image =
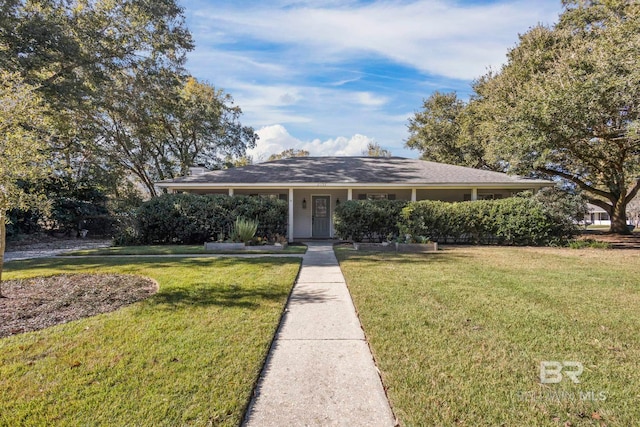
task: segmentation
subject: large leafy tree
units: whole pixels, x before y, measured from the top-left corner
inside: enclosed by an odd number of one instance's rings
[[[152,75],[182,75],[186,52],[194,46],[191,37],[185,26],[181,8],[172,0],[34,0],[6,0],[0,7],[0,67],[19,73],[27,83],[34,85],[53,113],[50,118],[56,129],[56,137],[50,140],[50,162],[56,170],[84,179],[80,174],[87,170],[85,164],[99,165],[104,171],[115,170],[105,159],[97,156],[96,143],[103,140],[101,120],[114,102],[125,103],[132,96],[115,100],[114,94],[124,95],[116,90],[119,81],[141,73]]]
[[[190,34],[184,25],[182,10],[174,0],[50,0],[6,0],[0,11],[4,13],[0,21],[0,65],[4,68],[19,72],[28,83],[39,85],[39,90],[55,110],[80,109],[100,99],[104,85],[109,83],[118,74],[137,69],[179,69],[185,60],[185,53],[193,47]]]
[[[37,194],[31,194],[25,191],[22,182],[36,179],[46,174],[44,150],[46,146],[49,126],[44,121],[44,105],[35,88],[25,83],[18,74],[0,70],[0,285],[1,283],[5,249],[7,212],[11,209],[33,207],[41,202]]]
[[[239,121],[242,110],[234,104],[231,96],[191,77],[184,77],[173,74],[149,73],[143,70],[139,74],[119,78],[109,96],[110,100],[101,117],[102,135],[99,146],[104,156],[137,177],[151,195],[156,196],[154,181],[187,174],[189,166],[201,164],[211,169],[223,167],[226,159],[243,156],[247,148],[254,147],[257,137],[252,128],[244,126]]]
[[[640,185],[640,2],[621,0],[564,1],[565,7],[558,24],[552,27],[537,26],[520,37],[519,44],[508,53],[508,61],[499,72],[486,74],[475,85],[476,97],[473,101],[489,120],[486,128],[490,150],[500,154],[512,172],[535,173],[565,180],[582,190],[592,203],[605,209],[612,218],[611,232],[628,233],[625,217],[627,204],[637,195]]]
[[[176,166],[173,174],[186,175],[190,166],[202,164],[211,169],[220,168],[226,157],[238,158],[245,155],[247,148],[253,148],[258,138],[253,128],[241,125],[240,119],[243,110],[235,104],[231,95],[204,82],[199,81],[190,76],[178,87],[176,96],[172,97],[172,101],[159,122],[158,132]]]
[[[457,97],[456,93],[443,93],[436,91],[428,98],[423,101],[423,110],[418,112],[409,121],[408,129],[410,135],[406,143],[407,148],[420,150],[422,159],[431,161],[492,170],[503,170],[505,166],[487,154],[482,133],[482,122],[480,114],[472,103],[466,103]]]
[[[212,167],[221,166],[225,157],[239,157],[256,142],[254,130],[241,125],[239,119],[241,111],[227,94],[188,76],[183,67],[187,52],[193,48],[191,36],[185,26],[181,8],[174,0],[7,0],[0,3],[0,68],[18,73],[25,83],[33,86],[49,107],[49,120],[55,131],[48,145],[48,162],[58,178],[78,183],[98,180],[96,188],[114,190],[112,196],[133,177],[139,180],[151,195],[155,194],[154,181],[186,173],[188,166],[199,163]]]

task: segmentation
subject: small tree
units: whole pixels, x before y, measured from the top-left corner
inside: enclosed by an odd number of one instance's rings
[[[25,193],[19,184],[22,181],[35,179],[45,174],[43,151],[46,145],[44,134],[45,125],[44,118],[44,108],[41,98],[35,93],[35,88],[24,83],[18,74],[0,70],[0,229],[0,297],[2,297],[1,283],[6,243],[6,229],[7,213],[10,209],[19,208],[23,209],[37,204],[43,200],[36,195]]]
[[[369,142],[366,149],[362,151],[362,154],[369,157],[391,157],[392,155],[391,151],[383,148],[376,142]]]
[[[283,151],[277,154],[270,155],[267,161],[271,161],[284,159],[298,157],[307,157],[311,154],[307,150],[290,148]]]

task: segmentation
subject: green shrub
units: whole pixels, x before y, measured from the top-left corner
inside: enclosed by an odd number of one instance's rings
[[[41,213],[36,210],[27,210],[25,211],[17,209],[12,209],[7,212],[8,222],[6,225],[6,236],[9,240],[17,237],[21,235],[32,234],[37,233],[41,231],[41,225],[38,223],[41,217]]]
[[[344,202],[335,207],[334,216],[334,228],[337,236],[341,238],[360,242],[366,239],[373,241],[382,241],[388,239],[394,239],[399,235],[398,221],[400,217],[400,213],[408,202],[404,201],[376,200],[353,200]]]
[[[568,216],[559,215],[548,209],[540,200],[530,197],[513,197],[499,200],[450,203],[435,201],[423,201],[411,203],[402,211],[400,233],[415,236],[421,236],[440,243],[462,243],[514,245],[538,245],[565,244],[577,231],[577,227]]]
[[[124,223],[115,241],[125,244],[196,244],[219,239],[225,240],[230,238],[237,217],[258,218],[260,222],[257,228],[256,235],[272,241],[277,234],[286,235],[287,208],[286,201],[246,196],[202,195],[184,193],[162,195],[142,204]]]

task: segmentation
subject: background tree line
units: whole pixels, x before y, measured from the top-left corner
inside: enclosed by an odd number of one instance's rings
[[[611,232],[628,233],[625,218],[627,206],[638,193],[640,183],[640,2],[625,0],[563,0],[564,10],[557,24],[552,26],[538,25],[521,36],[518,44],[508,52],[506,65],[478,78],[473,85],[473,94],[467,103],[454,94],[436,92],[424,101],[423,109],[410,120],[407,146],[421,151],[424,159],[558,180],[568,188],[582,193],[594,204],[606,210],[612,218]]]

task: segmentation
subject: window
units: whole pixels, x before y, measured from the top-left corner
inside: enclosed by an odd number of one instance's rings
[[[396,195],[394,194],[382,193],[367,193],[365,194],[358,194],[358,200],[396,200]]]
[[[253,193],[255,194],[250,194],[251,197],[258,197],[272,199],[288,200],[287,194],[266,193],[260,193],[262,194]]]
[[[388,194],[384,193],[367,193],[367,200],[387,200],[388,198]]]
[[[478,200],[494,200],[501,199],[503,198],[502,194],[498,193],[489,193],[485,194],[478,194]]]
[[[502,199],[503,195],[500,193],[486,193],[482,194],[478,194],[477,196],[477,200],[493,200]],[[471,201],[471,194],[467,193],[463,195],[463,201]]]

